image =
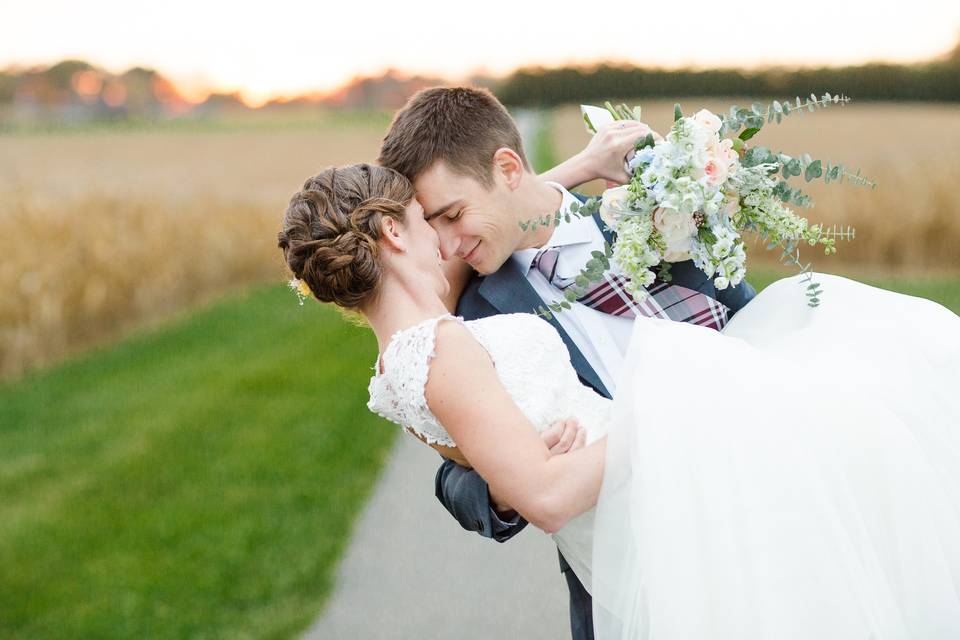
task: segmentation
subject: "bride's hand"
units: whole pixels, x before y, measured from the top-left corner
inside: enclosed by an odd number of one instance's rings
[[[552,456],[561,455],[582,448],[586,441],[586,431],[575,418],[555,422],[547,429],[540,433],[541,438]],[[502,520],[512,520],[516,515],[515,511],[498,497],[491,486],[489,493],[491,505]]]
[[[621,120],[602,126],[596,133],[582,152],[585,163],[595,178],[599,178],[618,184],[625,184],[629,179],[624,166],[628,153],[632,152],[637,141],[652,133],[657,140],[662,140],[661,136],[644,123],[637,121]]]
[[[639,121],[621,120],[602,126],[592,138],[584,149],[562,163],[540,175],[542,179],[559,183],[567,189],[573,189],[577,186],[595,179],[604,179],[607,183],[624,184],[629,178],[624,166],[629,153],[633,152],[637,141],[652,133],[656,140],[662,140],[661,136],[651,130],[649,126]]]
[[[552,456],[564,454],[581,448],[585,445],[586,431],[575,418],[554,422],[550,427],[540,434],[543,440]]]

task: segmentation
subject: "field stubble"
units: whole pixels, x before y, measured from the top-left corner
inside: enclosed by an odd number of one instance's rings
[[[0,141],[0,292],[0,379],[12,377],[138,327],[170,318],[176,312],[232,288],[287,277],[275,240],[285,203],[307,177],[330,165],[375,159],[384,126],[378,118],[322,128],[211,132],[200,131],[107,133],[9,136]]]
[[[838,243],[838,255],[828,261],[835,264],[854,265],[859,269],[884,270],[960,271],[960,192],[957,181],[960,170],[960,106],[871,103],[852,103],[844,107],[834,106],[820,112],[790,115],[781,125],[767,124],[751,143],[795,156],[804,153],[860,170],[879,185],[874,191],[847,183],[825,185],[822,180],[806,183],[795,177],[790,182],[812,196],[816,204],[813,209],[795,209],[812,222],[855,226],[856,241]],[[554,137],[559,158],[581,149],[587,138],[577,106],[558,109],[554,116]],[[627,104],[643,106],[643,120],[662,133],[668,131],[673,119],[673,102],[633,100]],[[750,100],[739,98],[705,100],[693,98],[679,101],[688,116],[703,107],[723,113],[732,105],[749,106]],[[757,246],[750,259],[766,264],[777,257]],[[808,250],[805,256],[819,266],[825,261],[820,253]],[[591,183],[587,191],[598,193],[603,184]]]
[[[3,136],[0,140],[0,331],[0,379],[12,377],[138,327],[165,320],[178,311],[227,290],[287,276],[274,240],[287,199],[309,176],[330,165],[375,159],[387,121],[382,113],[368,117],[344,117],[305,126],[251,126],[247,128],[70,132]],[[875,192],[847,185],[808,185],[819,206],[801,212],[815,222],[855,225],[858,239],[840,245],[840,261],[807,252],[817,268],[849,264],[865,270],[960,271],[960,198],[955,184],[960,167],[960,108],[955,106],[855,104],[790,119],[762,131],[756,143],[794,154],[804,152],[857,167],[880,184]],[[568,106],[551,114],[554,157],[563,158],[581,149],[587,140],[576,106]],[[645,120],[661,132],[670,126],[673,103],[643,102]],[[720,109],[746,100],[683,100],[687,112],[704,107]],[[775,256],[755,249],[754,264],[771,263]]]

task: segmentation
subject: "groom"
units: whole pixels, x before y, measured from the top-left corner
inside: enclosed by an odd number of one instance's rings
[[[518,223],[569,209],[579,199],[557,184],[544,181],[530,170],[516,125],[500,102],[486,90],[461,87],[446,87],[421,90],[397,113],[383,142],[379,162],[404,174],[413,184],[428,221],[438,232],[443,259],[460,258],[476,271],[457,304],[457,314],[469,320],[504,313],[532,312],[545,303],[558,300],[595,251],[614,238],[598,217],[571,217],[571,221],[526,232]],[[608,398],[612,396],[636,315],[649,315],[719,327],[756,294],[748,284],[717,292],[708,276],[688,261],[673,264],[671,283],[656,282],[648,288],[651,294],[642,304],[630,299],[614,277],[591,288],[565,311],[549,320],[563,337],[580,380]],[[443,463],[436,476],[436,496],[464,528],[503,543],[525,528],[527,522],[491,493],[485,481],[475,472],[448,460]],[[573,639],[593,639],[592,600],[561,554],[560,565],[570,591],[570,619]]]

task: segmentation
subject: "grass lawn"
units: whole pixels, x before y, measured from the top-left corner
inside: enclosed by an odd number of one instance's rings
[[[336,563],[349,539],[350,528],[398,431],[365,412],[366,385],[376,346],[372,335],[343,321],[336,312],[309,302],[301,308],[288,290],[274,286],[229,299],[177,323],[0,388],[0,637],[30,638],[291,638],[307,627],[330,592]],[[887,288],[930,297],[960,312],[960,279],[885,279]],[[786,272],[753,271],[750,279],[759,289]]]
[[[350,530],[398,431],[365,411],[367,381],[377,345],[368,331],[348,325],[335,311],[308,302],[301,308],[290,291],[274,286],[229,299],[168,328],[143,335],[0,389],[0,638],[287,638],[306,628],[331,590],[335,565],[350,536]]]
[[[950,275],[920,275],[912,274],[902,275],[879,273],[867,271],[860,272],[853,269],[824,267],[823,262],[829,262],[820,256],[819,262],[814,255],[815,265],[825,273],[832,273],[854,279],[867,284],[910,295],[922,297],[938,302],[956,313],[960,314],[960,274]],[[759,291],[777,279],[797,274],[795,269],[763,267],[749,270],[747,280]],[[824,285],[824,296],[829,297],[829,287]],[[801,287],[798,295],[804,294]]]

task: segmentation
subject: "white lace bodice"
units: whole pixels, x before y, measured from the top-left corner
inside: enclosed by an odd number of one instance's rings
[[[386,419],[410,429],[428,443],[454,447],[456,443],[429,409],[424,394],[430,360],[433,356],[437,324],[444,320],[462,323],[486,350],[494,363],[498,377],[513,400],[538,431],[544,430],[557,420],[576,417],[587,430],[589,443],[604,433],[609,401],[581,383],[570,362],[567,348],[552,325],[532,314],[506,314],[470,321],[447,315],[428,320],[395,334],[382,355],[384,372],[377,365],[369,386],[369,408]]]
[[[379,360],[369,386],[369,408],[383,417],[409,429],[428,443],[454,447],[456,443],[429,409],[424,392],[434,351],[437,325],[440,321],[461,322],[485,349],[493,362],[499,379],[508,393],[537,431],[543,431],[559,419],[576,418],[587,431],[587,444],[607,433],[612,402],[581,383],[570,361],[568,350],[554,327],[537,316],[522,313],[498,315],[471,321],[448,315],[428,320],[395,334],[382,355],[384,371],[380,373]],[[593,514],[591,510],[571,520],[559,531],[552,536],[563,555],[586,588],[590,591]]]

